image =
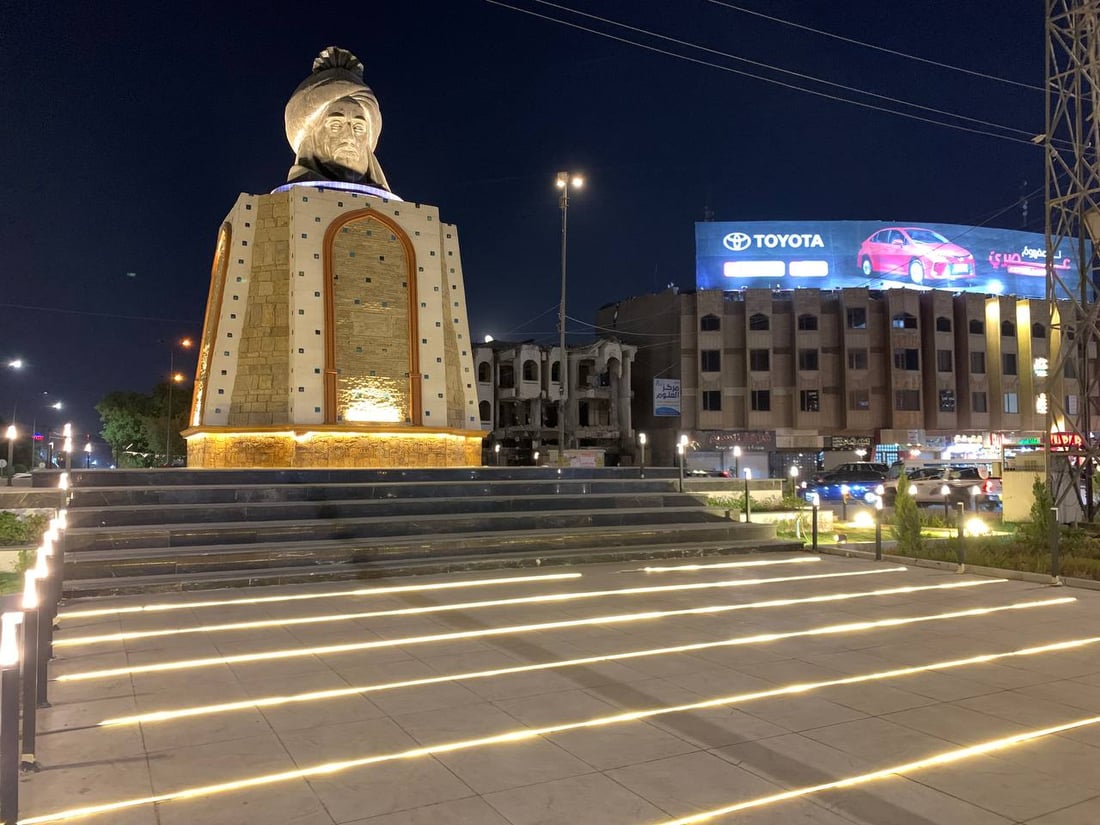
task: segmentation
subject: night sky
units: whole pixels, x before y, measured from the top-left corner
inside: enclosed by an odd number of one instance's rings
[[[110,390],[149,391],[168,376],[170,340],[200,334],[216,231],[240,192],[264,193],[283,183],[293,158],[282,129],[284,104],[323,46],[340,45],[358,56],[381,105],[384,124],[377,154],[395,193],[407,200],[439,205],[442,219],[458,226],[473,338],[556,340],[560,216],[553,180],[558,169],[584,171],[590,185],[570,201],[568,325],[573,341],[591,337],[595,310],[604,304],[674,284],[693,287],[694,225],[709,209],[716,220],[867,219],[977,223],[1024,229],[1019,195],[1043,185],[1043,153],[1026,139],[1044,128],[1043,92],[938,67],[799,30],[703,0],[569,0],[564,5],[670,38],[666,40],[576,15],[538,0],[408,0],[380,3],[86,3],[8,3],[0,27],[0,138],[5,162],[0,181],[0,364],[21,356],[28,364],[19,374],[0,366],[0,418],[52,420],[45,400],[62,400],[78,434],[99,432],[94,404]],[[1020,0],[932,0],[922,3],[804,0],[741,0],[737,5],[876,45],[1037,87],[1043,86],[1043,3]],[[726,71],[731,67],[877,105],[900,106],[736,61],[719,52],[1018,130],[951,121],[1013,137],[1013,141],[952,129],[816,96]],[[693,62],[516,11],[528,10],[701,61]],[[1042,232],[1043,203],[1034,195],[1027,228]],[[194,357],[180,356],[176,368],[192,374]]]

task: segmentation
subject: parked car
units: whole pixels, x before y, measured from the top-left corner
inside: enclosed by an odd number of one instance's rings
[[[857,260],[862,273],[868,280],[877,274],[891,278],[909,278],[915,285],[927,281],[945,281],[973,279],[976,274],[974,255],[969,251],[955,244],[939,233],[929,229],[916,227],[890,227],[875,232],[861,244]]]
[[[918,504],[942,504],[944,500],[943,487],[947,486],[949,490],[947,498],[953,505],[961,502],[968,506],[972,503],[984,509],[995,509],[1002,504],[1002,488],[1001,479],[983,475],[977,466],[956,467],[929,467],[914,469],[906,479],[911,489],[915,488],[914,497]],[[884,505],[893,506],[896,498],[898,479],[893,477],[884,483]]]
[[[858,480],[865,478],[885,478],[890,470],[885,463],[857,461],[840,464],[830,470],[817,473],[812,476],[812,482],[819,483],[829,477],[839,477],[838,474],[848,474],[850,478]]]

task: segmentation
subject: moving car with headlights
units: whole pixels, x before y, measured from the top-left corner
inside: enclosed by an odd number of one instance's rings
[[[857,259],[862,274],[869,279],[878,275],[888,278],[907,278],[915,284],[921,284],[926,281],[947,281],[973,279],[976,274],[974,257],[971,252],[955,244],[934,230],[916,227],[892,227],[879,230],[867,238],[860,247]]]
[[[886,465],[869,462],[854,462],[817,477],[803,490],[803,497],[812,502],[812,495],[816,493],[822,501],[841,501],[846,491],[850,501],[868,501],[873,500],[876,488],[884,483],[886,476]]]
[[[1001,479],[985,475],[978,466],[928,466],[910,470],[907,481],[918,504],[942,504],[945,498],[944,487],[948,489],[947,500],[953,505],[961,502],[968,506],[974,506],[984,509],[995,509],[1002,504],[1002,488]],[[894,506],[899,478],[893,476],[884,483],[884,505]]]

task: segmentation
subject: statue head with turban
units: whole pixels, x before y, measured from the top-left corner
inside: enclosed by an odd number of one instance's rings
[[[288,183],[327,180],[372,185],[389,191],[388,183],[374,154],[382,124],[377,98],[363,80],[363,64],[348,51],[329,46],[314,61],[312,74],[296,88],[285,109],[285,125],[287,138],[296,155],[295,163],[288,175]]]

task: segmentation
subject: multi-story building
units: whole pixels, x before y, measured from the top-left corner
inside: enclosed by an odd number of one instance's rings
[[[846,288],[774,291],[770,289],[667,291],[608,304],[598,312],[596,323],[640,348],[633,371],[634,427],[648,434],[654,462],[673,463],[678,437],[689,435],[693,463],[731,470],[736,446],[740,464],[774,476],[785,475],[793,465],[807,472],[823,460],[826,466],[862,455],[891,461],[899,452],[918,450],[930,457],[970,452],[997,453],[1002,443],[1030,439],[1045,429],[1047,395],[1058,392],[1072,414],[1080,391],[1076,375],[1046,377],[1047,359],[1062,330],[1051,326],[1045,300],[930,290]],[[654,379],[681,380],[680,416],[656,415],[652,399]]]
[[[562,405],[559,346],[494,341],[474,347],[481,428],[487,433],[486,446],[488,463],[498,460],[493,447],[500,445],[499,461],[515,464],[536,463],[535,453],[540,451],[542,460],[548,459],[550,449],[557,449],[559,437],[559,411]],[[566,449],[603,450],[607,464],[616,464],[624,451],[630,453],[633,436],[631,417],[631,373],[637,347],[605,338],[589,344],[568,347],[567,387],[564,396]]]

